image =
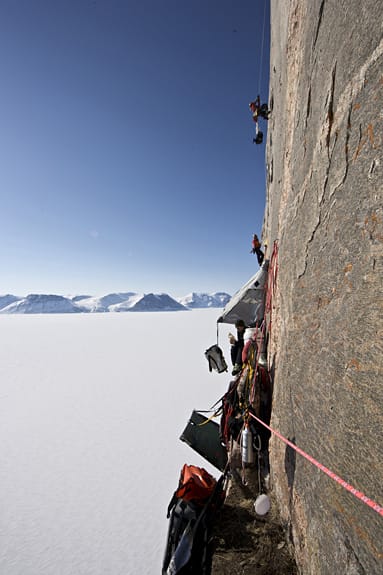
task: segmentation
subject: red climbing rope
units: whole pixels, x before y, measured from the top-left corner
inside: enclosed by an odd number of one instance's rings
[[[297,452],[339,484],[345,489],[364,503],[380,515],[383,516],[383,507],[375,502],[341,478],[333,472],[286,438],[279,432],[273,429],[260,419],[251,413],[248,414],[252,417],[280,439],[286,444]]]
[[[286,438],[280,433],[269,426],[263,421],[250,412],[249,415],[255,419],[286,444],[297,452],[335,481],[345,489],[383,517],[383,507],[375,502],[341,478],[333,472]],[[270,259],[267,282],[265,308],[265,316],[269,315],[268,322],[268,330],[271,334],[272,312],[272,304],[275,291],[278,271],[278,243],[275,239],[273,247],[273,251]]]
[[[277,279],[278,269],[278,241],[274,240],[273,249],[269,264],[267,282],[266,291],[265,312],[265,316],[268,317],[268,331],[271,335],[272,313],[272,305],[273,297],[275,292]]]

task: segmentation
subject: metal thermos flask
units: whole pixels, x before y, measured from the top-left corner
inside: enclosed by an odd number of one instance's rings
[[[242,459],[243,463],[254,463],[254,452],[252,442],[252,434],[247,424],[245,426],[242,432]]]

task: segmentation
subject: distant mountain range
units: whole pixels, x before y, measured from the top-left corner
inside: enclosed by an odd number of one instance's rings
[[[30,294],[25,297],[18,297],[10,294],[0,295],[0,314],[66,313],[76,313],[154,311],[182,311],[200,308],[223,308],[230,299],[230,295],[223,292],[217,292],[210,294],[193,292],[181,298],[175,299],[164,293],[158,294],[151,293],[145,294],[139,294],[131,292],[113,293],[98,297],[87,295],[79,295],[66,297],[58,295]]]
[[[176,299],[179,303],[188,308],[206,308],[210,307],[217,308],[224,307],[232,297],[226,293],[222,292],[216,292],[212,294],[193,292],[183,297]]]

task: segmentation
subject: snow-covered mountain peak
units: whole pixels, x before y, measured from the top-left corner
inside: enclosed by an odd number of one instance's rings
[[[175,311],[186,310],[187,308],[171,297],[167,294],[163,293],[159,294],[150,293],[148,294],[136,294],[132,296],[127,300],[119,304],[113,305],[110,307],[110,311],[120,312],[123,311]]]
[[[224,307],[230,299],[232,297],[230,295],[224,292],[216,292],[208,294],[208,293],[191,292],[191,293],[177,300],[181,304],[189,308],[208,308],[206,307],[220,308]]]
[[[223,292],[216,292],[211,294],[192,292],[183,298],[175,299],[165,293],[152,293],[138,294],[134,292],[119,292],[98,296],[79,295],[65,297],[60,295],[30,294],[22,298],[9,294],[0,296],[0,313],[7,314],[59,313],[77,313],[149,311],[179,311],[196,308],[205,308],[212,307],[223,308],[230,299],[229,295]]]
[[[63,296],[57,295],[30,294],[24,298],[18,300],[1,309],[0,308],[0,313],[8,314],[15,313],[22,313],[26,314],[33,313],[78,313],[84,310],[77,306],[71,301]]]

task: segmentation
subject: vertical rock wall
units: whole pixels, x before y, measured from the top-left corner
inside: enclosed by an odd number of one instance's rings
[[[263,236],[271,247],[276,238],[279,245],[277,292],[273,304],[273,318],[269,355],[274,373],[273,415],[271,425],[322,463],[372,499],[383,505],[383,298],[382,294],[383,276],[383,5],[375,0],[271,0],[270,104],[272,108],[267,143],[268,187]],[[272,482],[295,545],[297,561],[303,574],[326,574],[371,575],[383,573],[383,518],[274,437],[271,443]]]

